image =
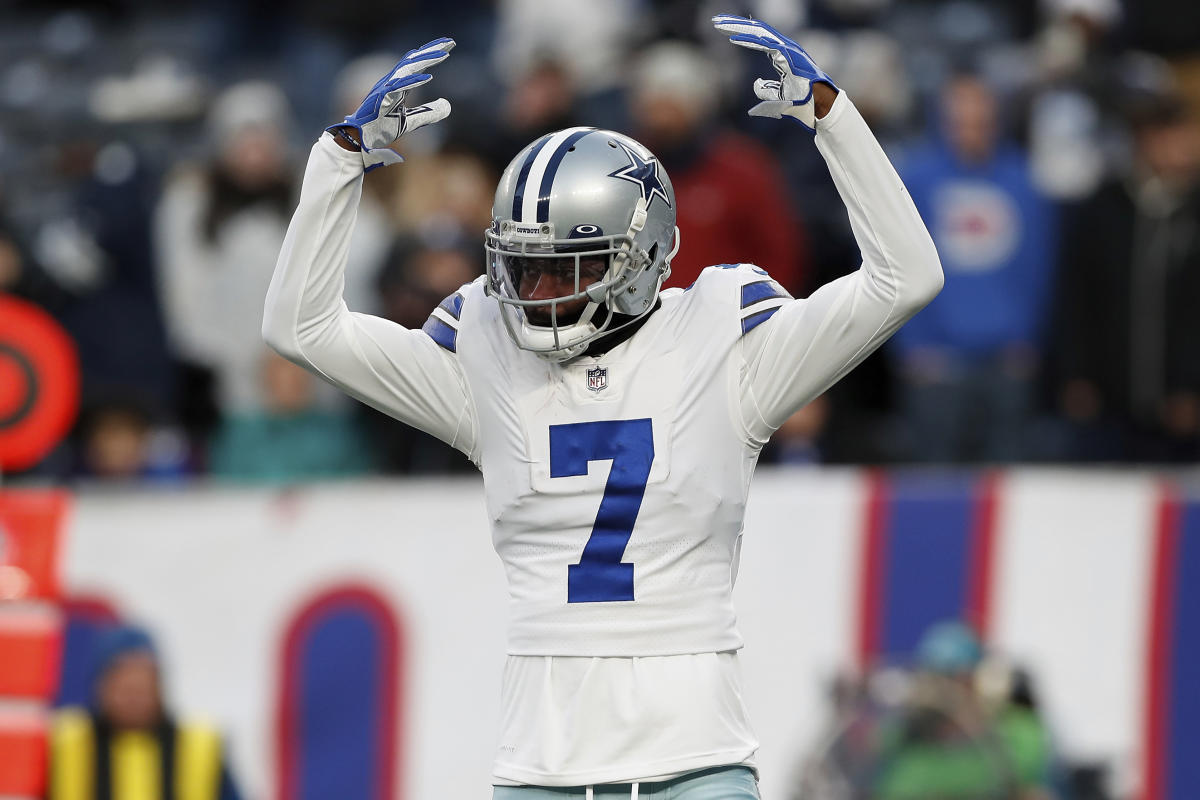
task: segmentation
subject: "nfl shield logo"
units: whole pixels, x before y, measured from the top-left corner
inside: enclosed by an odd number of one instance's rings
[[[594,392],[599,392],[607,387],[607,368],[602,366],[598,366],[587,370],[588,389]]]

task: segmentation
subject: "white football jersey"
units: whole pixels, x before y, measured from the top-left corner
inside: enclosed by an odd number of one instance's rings
[[[937,293],[943,279],[934,247],[904,187],[856,109],[843,92],[817,126],[816,141],[848,211],[863,258],[862,268],[794,301],[762,269],[749,265],[710,266],[688,290],[667,290],[641,330],[603,355],[557,365],[515,347],[480,279],[443,301],[420,332],[348,310],[342,298],[343,273],[361,187],[362,157],[339,148],[328,134],[314,145],[300,199],[268,293],[263,334],[275,349],[362,400],[463,450],[483,472],[493,543],[506,569],[512,614],[495,781],[555,786],[660,779],[711,766],[752,762],[756,743],[744,710],[734,651],[742,646],[731,601],[748,486],[761,446],[788,417],[855,366]]]
[[[655,656],[726,651],[741,648],[731,597],[738,545],[751,473],[763,442],[742,415],[739,342],[791,297],[762,270],[745,264],[707,268],[690,289],[663,291],[660,306],[633,337],[600,357],[582,357],[562,366],[518,349],[505,330],[497,304],[486,296],[482,277],[438,308],[431,323],[448,333],[434,336],[455,353],[473,402],[479,433],[471,456],[482,469],[495,549],[505,564],[511,601],[509,654],[572,656]]]

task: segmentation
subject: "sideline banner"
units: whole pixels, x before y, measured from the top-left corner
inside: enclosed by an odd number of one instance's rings
[[[1200,508],[1187,492],[1146,473],[1027,470],[990,474],[789,469],[760,471],[751,492],[735,596],[746,647],[741,656],[748,704],[760,739],[763,800],[784,800],[796,770],[829,719],[828,690],[834,675],[880,659],[904,661],[926,624],[954,615],[976,624],[990,644],[1031,670],[1059,751],[1073,760],[1103,760],[1114,766],[1118,790],[1146,800],[1181,800],[1199,795],[1194,767],[1200,707],[1192,679],[1199,658]],[[68,593],[103,600],[118,614],[149,625],[160,636],[170,694],[180,712],[213,718],[230,737],[234,767],[252,796],[282,800],[309,797],[351,774],[355,798],[488,797],[507,617],[503,570],[491,548],[481,486],[476,478],[331,484],[286,490],[217,488],[80,495],[70,525],[66,580]]]
[[[44,788],[43,766],[46,740],[47,713],[58,683],[63,636],[63,615],[59,607],[61,534],[68,504],[66,493],[56,491],[0,490],[0,797],[40,797]]]

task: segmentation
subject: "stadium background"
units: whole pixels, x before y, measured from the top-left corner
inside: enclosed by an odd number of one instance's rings
[[[0,298],[37,305],[69,334],[61,358],[23,305],[0,310],[0,622],[0,781],[0,794],[29,788],[49,707],[85,700],[90,642],[116,618],[145,624],[160,638],[173,708],[211,717],[228,736],[234,770],[250,798],[485,796],[505,630],[500,569],[486,541],[479,487],[464,458],[315,386],[260,348],[261,303],[309,143],[406,49],[443,34],[460,43],[431,86],[455,105],[451,120],[402,143],[409,164],[370,175],[347,289],[350,305],[418,327],[432,305],[482,268],[480,242],[496,174],[536,134],[579,122],[622,129],[650,141],[677,183],[685,242],[674,281],[686,286],[702,262],[757,261],[799,295],[857,265],[842,211],[815,151],[794,126],[745,118],[751,78],[766,72],[707,30],[712,11],[749,11],[796,35],[862,108],[921,204],[947,266],[948,299],[961,315],[936,311],[782,429],[755,481],[738,590],[751,709],[763,740],[764,798],[792,797],[801,765],[827,740],[834,680],[894,663],[907,669],[922,631],[945,618],[971,622],[992,653],[1031,675],[1064,775],[1054,789],[1059,797],[1188,798],[1200,795],[1200,697],[1191,678],[1200,666],[1200,521],[1191,484],[1200,444],[1200,290],[1200,152],[1194,123],[1200,88],[1200,6],[1169,0],[670,2],[666,0],[161,4],[118,2],[6,4],[0,11]],[[15,433],[50,402],[56,382],[66,398],[42,425],[70,429],[61,443],[42,451]],[[54,362],[36,392],[13,352]]]

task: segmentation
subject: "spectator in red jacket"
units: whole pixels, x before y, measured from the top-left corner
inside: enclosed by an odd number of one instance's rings
[[[704,268],[713,264],[747,262],[758,264],[794,294],[802,291],[808,258],[805,230],[787,195],[777,160],[760,144],[715,124],[712,118],[718,104],[720,79],[699,48],[681,42],[667,42],[650,47],[635,66],[630,89],[632,112],[637,137],[657,155],[672,178],[677,200],[681,247],[674,260],[668,286],[689,286]]]

